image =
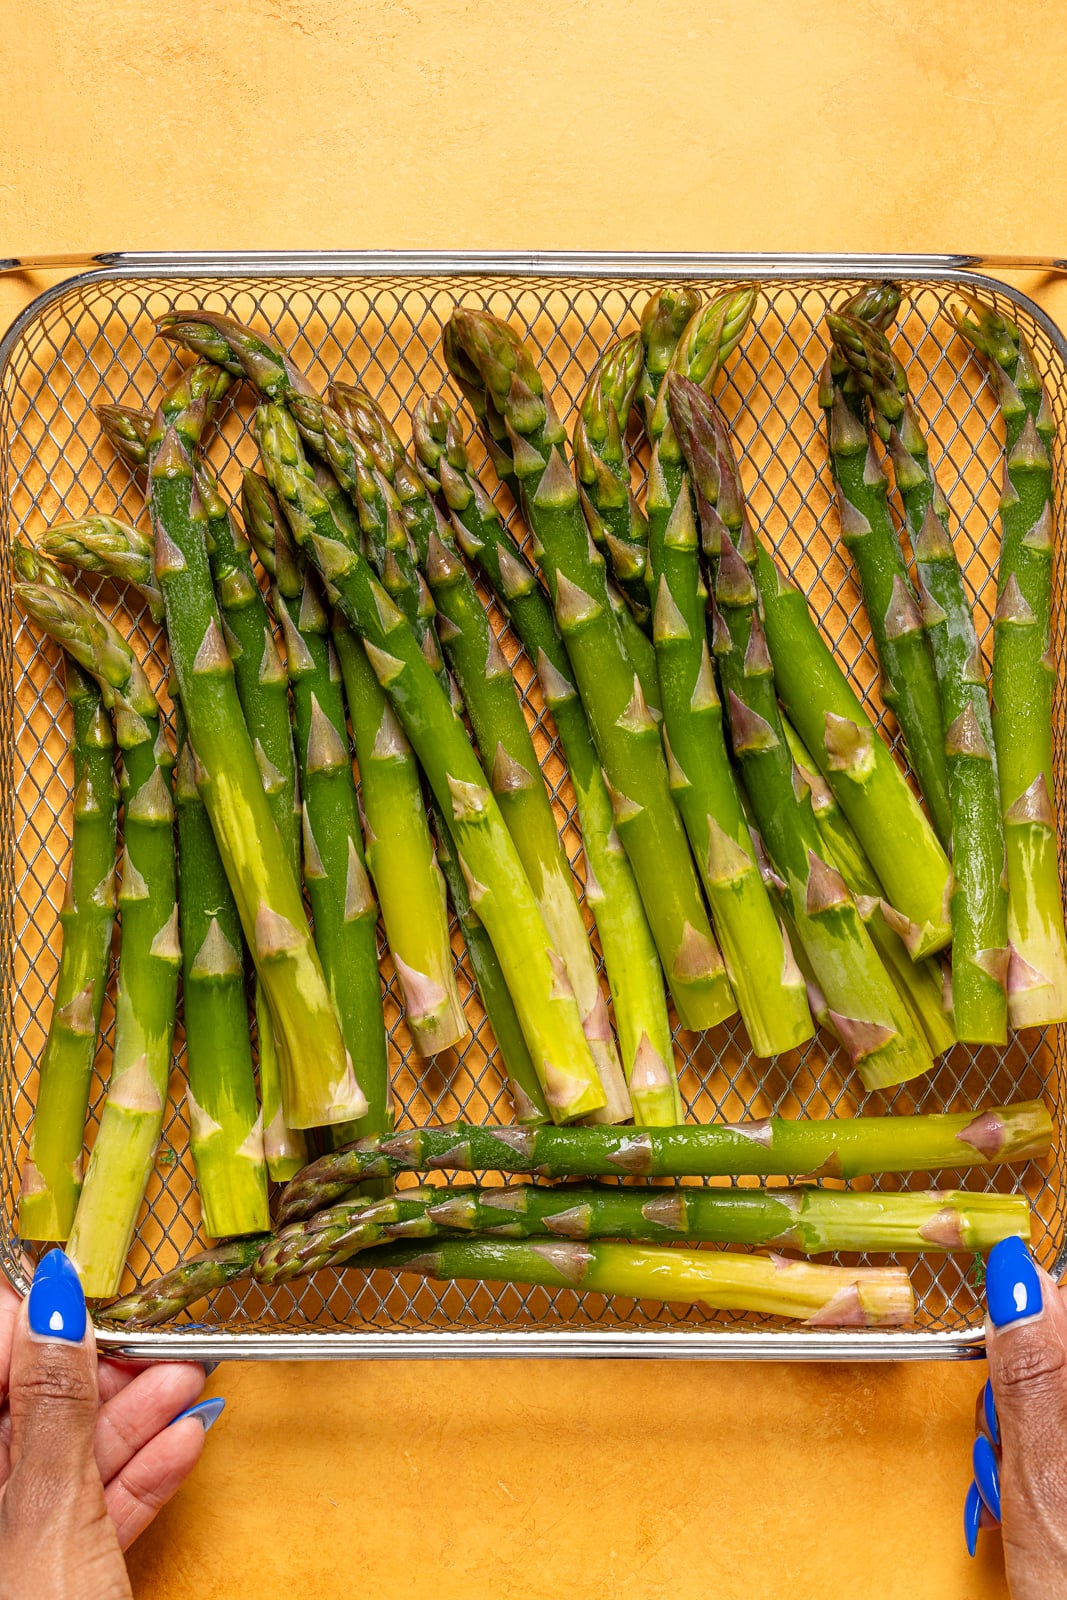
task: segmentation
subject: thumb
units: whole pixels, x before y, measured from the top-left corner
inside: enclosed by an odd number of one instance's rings
[[[1045,1426],[1065,1436],[1067,1420],[1067,1308],[1053,1280],[1038,1268],[1022,1238],[1013,1237],[997,1243],[989,1258],[986,1283],[989,1314],[987,1354],[1002,1436],[1034,1439]]]
[[[62,1249],[54,1249],[44,1256],[36,1269],[29,1295],[16,1324],[13,1341],[9,1396],[11,1435],[12,1491],[17,1487],[20,1500],[31,1484],[35,1492],[51,1492],[60,1504],[70,1495],[62,1493],[65,1485],[83,1486],[94,1465],[93,1437],[98,1408],[96,1345],[89,1326],[84,1295],[74,1267]]]
[[[980,1487],[993,1512],[1001,1517],[1013,1594],[1064,1595],[1064,1532],[1067,1521],[1067,1304],[1050,1275],[1038,1268],[1022,1238],[1011,1238],[998,1243],[990,1254],[987,1271],[989,1318],[987,1350],[1000,1444],[999,1471],[986,1469],[992,1485]],[[1059,1574],[1050,1588],[1038,1586],[1054,1573]]]

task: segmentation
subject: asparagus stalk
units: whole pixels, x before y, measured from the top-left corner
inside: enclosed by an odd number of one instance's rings
[[[193,456],[198,490],[207,519],[206,534],[209,563],[234,667],[235,685],[252,739],[264,787],[280,835],[289,847],[294,874],[299,874],[299,819],[286,673],[276,650],[271,623],[244,542],[236,532],[209,468],[198,453],[203,429],[230,381],[216,369],[203,365],[189,375],[187,387],[164,399],[165,411]],[[162,593],[154,583],[154,545],[137,531],[107,519],[106,538],[85,524],[65,524],[56,543],[56,554],[87,571],[103,567],[116,579],[134,584],[146,597],[156,620],[165,620]],[[257,1025],[260,1093],[263,1110],[263,1142],[268,1172],[274,1181],[286,1182],[308,1158],[303,1132],[287,1126],[282,1107],[281,1067],[274,1028],[261,981],[257,973],[254,1005]],[[115,448],[137,469],[147,464],[151,415],[116,407],[99,407],[98,415]],[[187,408],[184,393],[204,395],[206,404]]]
[[[1013,1028],[1045,1025],[1067,1019],[1067,940],[1057,862],[1057,824],[1053,797],[1052,702],[1057,669],[1051,643],[1051,608],[1054,506],[1050,447],[1054,426],[1033,355],[1013,322],[982,303],[967,299],[967,310],[956,314],[957,329],[986,360],[1006,429],[1005,484],[1000,506],[1002,541],[998,572],[992,672],[993,718],[1008,875],[1008,1015]]]
[[[118,791],[115,779],[113,730],[98,684],[68,655],[64,656],[66,694],[72,717],[71,751],[74,773],[70,864],[60,918],[62,945],[47,1040],[39,1063],[39,1078],[29,1152],[23,1166],[18,1230],[22,1240],[67,1240],[81,1187],[83,1141],[92,1072],[109,963],[116,904],[116,832]]]
[[[406,1018],[417,1048],[427,1055],[463,1044],[469,1032],[456,984],[443,875],[434,854],[417,762],[361,645],[336,609],[333,618],[333,639],[345,683],[360,770],[367,835],[367,859],[380,884],[387,932],[395,930],[394,963],[405,998]],[[348,539],[359,539],[357,515],[331,470],[318,463],[313,477]],[[432,603],[421,581],[418,593],[411,589],[424,637],[424,655],[437,659],[439,680],[444,676],[429,618],[422,619],[424,593],[432,617]],[[447,826],[435,810],[435,829],[440,841],[447,838]]]
[[[19,606],[95,677],[114,719],[116,740],[121,751],[125,849],[118,900],[122,925],[114,1052],[107,1098],[69,1236],[68,1251],[89,1296],[111,1296],[117,1289],[161,1133],[170,1075],[180,957],[170,774],[174,762],[160,725],[159,707],[139,664],[123,638],[90,602],[80,597],[55,569],[44,579],[44,563],[22,545],[13,557],[21,580],[13,590]]]
[[[1008,933],[1004,835],[989,695],[972,613],[950,534],[948,504],[934,477],[922,426],[907,394],[907,377],[893,356],[883,333],[843,317],[835,325],[835,344],[850,363],[868,399],[879,434],[890,448],[915,557],[921,610],[935,660],[942,709],[952,824],[952,1001],[957,1035],[967,1042],[1004,1043],[1007,1036]]]
[[[335,646],[349,655],[349,676],[358,689],[349,699],[368,828],[367,855],[405,1003],[405,1014],[416,1049],[429,1055],[461,1043],[468,1031],[455,985],[443,887],[434,859],[414,763],[380,689],[375,693],[366,667],[361,672],[357,650],[339,644],[335,627]],[[160,320],[161,333],[252,383],[263,397],[285,403],[311,448],[328,464],[331,458],[323,421],[324,403],[283,352],[253,331],[225,317],[199,312],[193,317],[178,313]],[[423,584],[408,562],[403,528],[383,523],[369,528],[372,557],[389,592],[412,581],[421,588],[416,614],[419,633],[434,667],[441,664],[430,622],[434,609]],[[327,485],[321,485],[339,516],[343,510]],[[385,758],[373,753],[382,740]]]
[[[523,1123],[546,1121],[549,1115],[540,1084],[523,1037],[519,1019],[493,946],[475,911],[443,817],[437,812],[437,862],[444,876],[467,947],[472,971],[495,1041],[518,1122]],[[293,403],[294,415],[305,439],[329,458],[331,453],[326,427],[332,429],[332,456],[354,490],[360,472],[375,470],[394,485],[404,459],[403,447],[386,415],[363,389],[335,383],[330,389],[332,405],[328,411],[305,399]],[[415,805],[421,806],[416,763],[365,655],[346,628],[344,644],[337,643],[346,682],[353,676],[348,700],[371,701],[380,708],[372,722],[366,753],[360,756],[365,811],[369,804],[366,773],[379,758],[374,738],[382,716],[388,718],[410,768]],[[403,802],[385,812],[391,826],[406,818],[407,809]],[[415,627],[429,627],[422,602],[424,590],[419,587]],[[397,848],[386,845],[383,852],[386,864],[397,859]],[[432,847],[426,831],[427,858],[433,871]]]
[[[270,1227],[262,1119],[257,1100],[249,1033],[242,937],[237,909],[218,852],[214,835],[196,785],[195,762],[180,704],[176,699],[177,757],[174,791],[177,813],[179,856],[179,912],[182,941],[182,983],[188,1081],[186,1093],[190,1123],[190,1146],[195,1164],[204,1228],[213,1239],[263,1232]]]
[[[884,904],[882,889],[855,833],[841,811],[831,790],[818,772],[814,760],[787,719],[783,718],[783,726],[796,778],[807,787],[827,860],[841,872],[874,944],[913,1021],[926,1036],[935,1058],[956,1043],[950,1005],[946,1010],[944,974],[936,957],[913,962],[897,930],[889,924],[894,912]]]
[[[607,969],[624,1070],[636,1121],[642,1125],[673,1125],[684,1118],[677,1087],[670,1030],[658,956],[630,864],[615,832],[612,804],[572,676],[572,670],[547,597],[504,528],[496,508],[470,469],[457,420],[442,399],[419,400],[413,415],[413,433],[421,470],[449,508],[457,541],[492,585],[540,678],[543,695],[556,724],[576,794],[586,862],[586,900],[592,907]]]
[[[188,1307],[236,1278],[247,1276],[263,1248],[271,1242],[268,1234],[229,1241],[199,1253],[149,1284],[107,1307],[104,1314],[109,1324],[150,1327],[172,1320]]]
[[[446,652],[472,723],[487,778],[511,834],[553,944],[560,953],[605,1094],[605,1106],[593,1116],[602,1121],[628,1120],[632,1110],[570,869],[559,840],[554,814],[540,774],[538,759],[509,667],[492,632],[486,612],[443,518],[431,537],[425,571],[440,617]]]
[[[927,1116],[859,1117],[793,1121],[774,1117],[742,1123],[635,1129],[600,1126],[575,1129],[488,1127],[464,1124],[408,1130],[388,1140],[365,1140],[315,1161],[285,1189],[275,1221],[279,1227],[328,1207],[364,1179],[430,1170],[522,1173],[548,1179],[614,1177],[832,1176],[851,1179],[862,1175],[981,1168],[1042,1158],[1052,1148],[1053,1124],[1044,1102],[1032,1101],[1001,1107]]]
[[[713,643],[727,697],[732,740],[758,826],[783,886],[783,898],[828,1008],[829,1021],[868,1090],[909,1080],[930,1067],[932,1060],[926,1038],[918,1033],[879,959],[843,877],[824,858],[807,788],[793,783],[793,767],[774,694],[773,671],[760,618],[754,572],[757,550],[727,433],[714,404],[698,385],[673,372],[668,379],[672,420],[697,489],[705,541],[714,564]]]
[[[913,959],[918,960],[944,947],[951,938],[949,907],[951,878],[948,860],[909,785],[874,728],[811,615],[806,600],[765,549],[757,547],[755,574],[777,693],[862,844],[891,906],[899,913],[902,936]]]
[[[499,1060],[502,1064],[517,1123],[525,1125],[547,1122],[549,1115],[543,1092],[523,1036],[518,1016],[490,939],[473,908],[465,880],[446,827],[439,838],[437,856],[464,938],[473,975],[495,1040]]]
[[[196,485],[206,517],[208,559],[227,644],[233,663],[236,690],[252,742],[272,817],[288,852],[295,879],[300,875],[300,809],[286,667],[279,656],[270,619],[245,541],[238,533],[205,461],[194,455]],[[280,1052],[262,980],[257,974],[255,990],[260,1088],[263,1105],[265,1154],[271,1179],[285,1182],[307,1150],[303,1131],[290,1127],[284,1115]],[[364,1078],[382,1070],[371,1052],[353,1052],[351,1036],[341,1031],[361,1088],[368,1093]]]
[[[830,458],[839,505],[842,537],[854,560],[882,673],[882,699],[894,712],[937,833],[946,846],[951,838],[951,813],[945,757],[945,735],[933,657],[888,504],[888,481],[869,439],[866,419],[850,406],[828,365],[820,389],[819,400],[826,413]],[[826,317],[840,357],[847,360],[847,330],[863,326],[862,320],[843,320],[831,313]]]
[[[650,612],[646,579],[647,535],[646,520],[632,492],[625,432],[642,373],[643,359],[640,335],[632,334],[614,341],[597,360],[582,400],[574,434],[574,453],[583,511],[592,537],[606,558],[635,619],[647,632],[650,627]]]
[[[702,1242],[795,1250],[809,1257],[832,1252],[908,1252],[985,1251],[1007,1236],[1030,1237],[1030,1205],[1025,1195],[974,1194],[964,1191],[913,1193],[863,1193],[807,1187],[798,1189],[682,1186],[677,1187],[526,1185],[409,1188],[383,1201],[342,1204],[284,1229],[264,1250],[252,1271],[259,1282],[283,1282],[326,1266],[338,1267],[380,1239],[442,1238],[461,1233],[509,1237],[553,1236],[574,1239],[613,1238],[655,1243]]]
[[[558,984],[559,957],[552,946],[502,816],[459,721],[409,625],[338,524],[327,501],[306,472],[298,439],[282,409],[265,405],[258,415],[258,438],[267,473],[297,539],[336,594],[337,606],[362,635],[369,659],[422,764],[441,809],[445,812],[470,890],[471,902],[491,938],[520,1018],[523,1032],[553,1117],[568,1121],[599,1108],[605,1101],[573,998]]]
[[[653,633],[664,714],[664,734],[672,790],[697,861],[735,996],[756,1056],[770,1056],[796,1048],[814,1033],[803,978],[763,883],[724,738],[723,713],[708,647],[706,621],[707,594],[701,574],[697,530],[682,449],[664,404],[658,402],[650,425],[653,447],[647,495],[650,594],[653,600]],[[679,342],[671,372],[693,369],[694,351],[709,389],[729,347],[737,342],[755,298],[751,290],[729,291],[698,312]]]
[[[388,1063],[377,948],[377,907],[367,876],[339,665],[331,644],[331,619],[314,575],[305,569],[275,504],[246,475],[243,502],[245,526],[273,582],[274,604],[286,642],[286,668],[291,689],[302,806],[304,876],[313,913],[315,940],[345,1045],[367,1099],[367,1111],[350,1136],[391,1128]]]
[[[650,714],[609,602],[603,560],[590,541],[565,453],[567,444],[561,424],[544,402],[542,381],[526,350],[507,326],[484,314],[460,308],[452,315],[447,353],[465,382],[473,371],[506,424],[525,509],[574,673],[613,800],[617,833],[630,859],[682,1026],[698,1030],[710,1028],[733,1013],[735,1003],[704,907],[681,821],[674,806],[657,726]]]
[[[172,659],[198,763],[197,779],[241,917],[242,925],[267,996],[281,1057],[284,1113],[290,1127],[318,1126],[360,1117],[367,1106],[347,1054],[308,926],[288,851],[274,823],[236,691],[211,584],[205,537],[205,514],[194,486],[192,459],[173,424],[167,426],[161,413],[154,423],[151,443],[150,496],[156,532],[156,571],[164,596]]]
[[[541,1243],[480,1239],[441,1240],[431,1251],[424,1244],[383,1246],[370,1254],[362,1264],[368,1271],[388,1267],[439,1280],[476,1279],[699,1305],[712,1309],[776,1315],[802,1321],[808,1327],[901,1325],[913,1317],[914,1301],[907,1273],[897,1268],[846,1268],[791,1261],[781,1257],[756,1257],[612,1243],[602,1244],[553,1241]]]
[[[812,1311],[811,1325],[860,1325],[875,1302],[883,1319],[911,1307],[906,1275],[899,1269],[813,1268],[778,1256],[766,1258],[573,1243],[633,1227],[636,1237],[675,1243],[683,1238],[748,1239],[818,1252],[836,1247],[834,1240],[877,1240],[877,1249],[951,1249],[965,1235],[974,1246],[1029,1229],[1027,1201],[1013,1197],[954,1195],[878,1196],[825,1194],[821,1191],[585,1190],[540,1190],[528,1186],[491,1191],[414,1190],[364,1208],[344,1206],[286,1230],[252,1260],[251,1241],[204,1253],[107,1309],[108,1322],[145,1328],[169,1320],[198,1300],[249,1272],[265,1284],[286,1282],[313,1270],[350,1263],[358,1255],[360,1267],[406,1266],[430,1276],[466,1274],[557,1284],[558,1279],[543,1275],[546,1265],[567,1280],[562,1286],[656,1298],[692,1298],[726,1309]],[[479,1217],[494,1238],[463,1237]],[[422,1242],[370,1248],[384,1239],[408,1240],[437,1240],[432,1251]],[[788,1277],[781,1287],[768,1274],[768,1266]],[[673,1274],[673,1261],[681,1262],[684,1281]],[[592,1261],[600,1264],[595,1276],[585,1276]],[[780,1290],[785,1297],[773,1302],[765,1296]],[[514,1242],[528,1236],[538,1241],[528,1246]],[[709,1281],[708,1263],[721,1264]]]

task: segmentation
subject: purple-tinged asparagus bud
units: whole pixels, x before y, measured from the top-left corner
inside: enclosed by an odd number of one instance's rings
[[[1004,819],[1006,823],[1021,825],[1032,824],[1054,829],[1056,818],[1045,774],[1041,771],[1024,792],[1005,810]]]
[[[734,749],[738,754],[756,754],[777,748],[780,742],[776,732],[769,722],[742,702],[731,689],[728,696],[731,736]]]
[[[1036,623],[1035,615],[1022,593],[1016,574],[1013,571],[999,597],[994,617],[994,626],[1011,625],[1027,626]]]
[[[887,639],[895,639],[923,632],[923,619],[915,600],[901,574],[894,574],[891,598],[884,617],[884,631]]]
[[[992,754],[981,731],[973,705],[969,701],[963,712],[954,720],[945,733],[945,755],[951,757],[969,757],[992,761]]]

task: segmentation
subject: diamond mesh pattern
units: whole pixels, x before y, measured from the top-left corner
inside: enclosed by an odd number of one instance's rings
[[[273,332],[316,384],[356,376],[381,399],[407,438],[406,409],[422,390],[450,387],[438,349],[440,332],[457,300],[485,307],[519,327],[533,344],[563,420],[570,420],[592,362],[612,334],[633,328],[651,281],[542,278],[214,278],[192,274],[145,279],[98,275],[45,297],[17,336],[0,377],[0,462],[4,541],[94,508],[137,520],[145,513],[140,485],[102,441],[92,407],[105,401],[147,405],[179,368],[169,348],[154,338],[154,318],[176,307],[206,306]],[[27,628],[10,604],[8,562],[0,560],[0,898],[4,1027],[0,1063],[0,1262],[14,1282],[26,1286],[16,1233],[18,1177],[32,1114],[37,1060],[46,1037],[55,975],[70,807],[67,723],[56,649]],[[733,426],[756,520],[810,598],[821,623],[888,737],[896,733],[878,700],[876,668],[853,575],[838,547],[815,385],[825,352],[821,317],[857,287],[851,280],[779,278],[763,287],[753,327],[732,362],[719,399]],[[514,1286],[432,1283],[349,1269],[268,1291],[234,1284],[169,1332],[173,1354],[195,1329],[236,1335],[233,1352],[268,1356],[275,1333],[334,1332],[341,1355],[344,1330],[552,1330],[626,1329],[640,1354],[642,1330],[764,1329],[768,1356],[787,1349],[790,1331],[773,1320]],[[1014,1038],[1005,1050],[958,1046],[921,1082],[865,1098],[827,1037],[771,1062],[755,1062],[739,1022],[706,1036],[676,1035],[683,1093],[692,1119],[931,1111],[1057,1092],[1065,1062],[1055,1031]],[[957,541],[987,655],[995,593],[1000,436],[990,389],[947,315],[953,287],[944,279],[914,281],[894,338],[931,439],[931,455],[957,519]],[[510,1105],[457,933],[457,970],[473,1034],[463,1049],[428,1063],[412,1057],[387,956],[383,972],[398,1127],[439,1119],[510,1120]],[[165,1130],[126,1283],[152,1278],[203,1242],[188,1149],[180,1030]],[[918,1330],[962,1337],[980,1325],[979,1274],[968,1257],[908,1261],[919,1298]],[[1065,1235],[1064,1152],[1061,1134],[1050,1162],[1021,1173],[943,1173],[915,1182],[993,1188],[1022,1183],[1035,1206],[1037,1255],[1056,1268]],[[570,856],[580,877],[582,866],[573,794],[528,662],[492,604],[491,612],[523,693]],[[235,494],[240,466],[254,462],[250,394],[241,389],[211,447],[221,482]],[[1067,370],[1060,350],[1028,305],[1002,296],[1033,345],[1061,434],[1067,422]],[[105,580],[90,586],[148,659],[150,675],[162,685],[166,661],[152,623]],[[108,1004],[87,1135],[92,1143],[102,1103],[114,1026]],[[1057,699],[1057,799],[1063,812],[1063,687]],[[1063,649],[1063,597],[1054,617],[1055,647]],[[1056,449],[1057,490],[1063,503],[1063,451]],[[854,1353],[862,1353],[864,1334],[841,1336]]]

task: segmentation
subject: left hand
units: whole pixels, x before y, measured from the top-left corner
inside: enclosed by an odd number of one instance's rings
[[[204,1448],[205,1424],[198,1416],[180,1417],[201,1395],[207,1375],[199,1363],[131,1363],[98,1358],[76,1275],[60,1251],[47,1255],[58,1283],[44,1284],[39,1268],[31,1300],[24,1303],[6,1283],[0,1289],[0,1600],[21,1600],[32,1595],[43,1600],[91,1600],[130,1593],[122,1554],[182,1484]],[[34,1296],[48,1317],[30,1316],[28,1309]]]

